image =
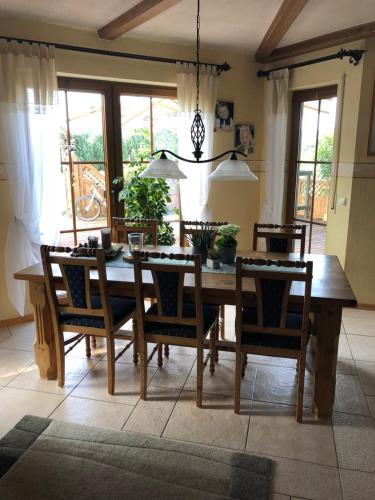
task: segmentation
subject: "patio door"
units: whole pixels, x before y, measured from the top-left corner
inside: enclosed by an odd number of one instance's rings
[[[336,112],[337,92],[337,86],[332,86],[321,88],[298,91],[293,94],[292,127],[287,204],[287,223],[306,224],[306,253],[325,253],[326,231],[331,181],[331,169]]]

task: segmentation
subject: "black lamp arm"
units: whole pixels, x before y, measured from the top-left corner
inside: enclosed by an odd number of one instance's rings
[[[219,159],[228,154],[232,154],[230,159],[236,159],[236,155],[239,154],[247,158],[247,154],[234,150],[229,150],[224,152],[219,155],[209,159],[199,160],[195,159],[193,160],[184,158],[171,151],[166,149],[162,149],[152,153],[151,152],[151,156],[154,156],[160,153],[161,153],[161,155],[165,157],[165,153],[167,153],[180,160],[183,161],[190,163],[208,163]]]

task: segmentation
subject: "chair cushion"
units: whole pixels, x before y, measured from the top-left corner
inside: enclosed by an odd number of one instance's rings
[[[111,311],[112,312],[113,324],[115,325],[121,321],[134,311],[136,307],[136,302],[134,298],[120,297],[111,297],[109,299]],[[60,323],[67,325],[83,326],[97,328],[105,328],[103,317],[89,316],[79,315],[68,313],[60,313],[59,322]],[[100,296],[94,295],[96,296],[92,296],[92,309],[101,309],[101,303]]]
[[[166,335],[178,337],[196,338],[196,328],[192,326],[163,323],[145,323],[145,333],[153,333],[162,335]],[[218,316],[219,314],[219,306],[214,305],[204,304],[203,307],[203,321],[204,335],[206,336],[212,325]],[[183,316],[186,318],[195,318],[195,305],[190,303],[184,303],[183,310]],[[157,304],[155,303],[146,312],[147,315],[157,315]]]
[[[246,345],[250,345],[266,347],[275,347],[298,350],[300,349],[300,338],[296,337],[292,337],[287,335],[266,334],[244,331],[242,333],[242,343]],[[286,328],[295,329],[300,329],[302,325],[303,314],[297,313],[292,313],[288,312],[286,316]],[[257,325],[257,308],[243,308],[242,319],[243,323]],[[311,333],[311,322],[309,319],[308,332],[308,339]]]

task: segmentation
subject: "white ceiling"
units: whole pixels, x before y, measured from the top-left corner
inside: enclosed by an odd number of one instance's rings
[[[211,47],[223,47],[244,51],[253,55],[282,3],[282,0],[201,0],[201,30],[202,46]],[[138,0],[0,0],[0,14],[64,25],[91,30],[96,30],[139,2]],[[334,31],[375,20],[375,0],[310,0],[283,39],[279,46],[286,45]],[[137,37],[174,43],[189,44],[194,43],[195,33],[196,0],[183,0],[175,6],[124,35],[126,37]]]

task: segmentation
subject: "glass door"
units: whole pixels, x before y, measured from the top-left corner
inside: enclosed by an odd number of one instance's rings
[[[325,253],[326,229],[331,181],[331,165],[332,161],[336,111],[336,87],[325,87],[327,88],[302,91],[294,93],[293,106],[291,153],[290,170],[288,192],[288,221],[293,223],[306,225],[306,253]],[[297,243],[294,251],[299,251]]]

